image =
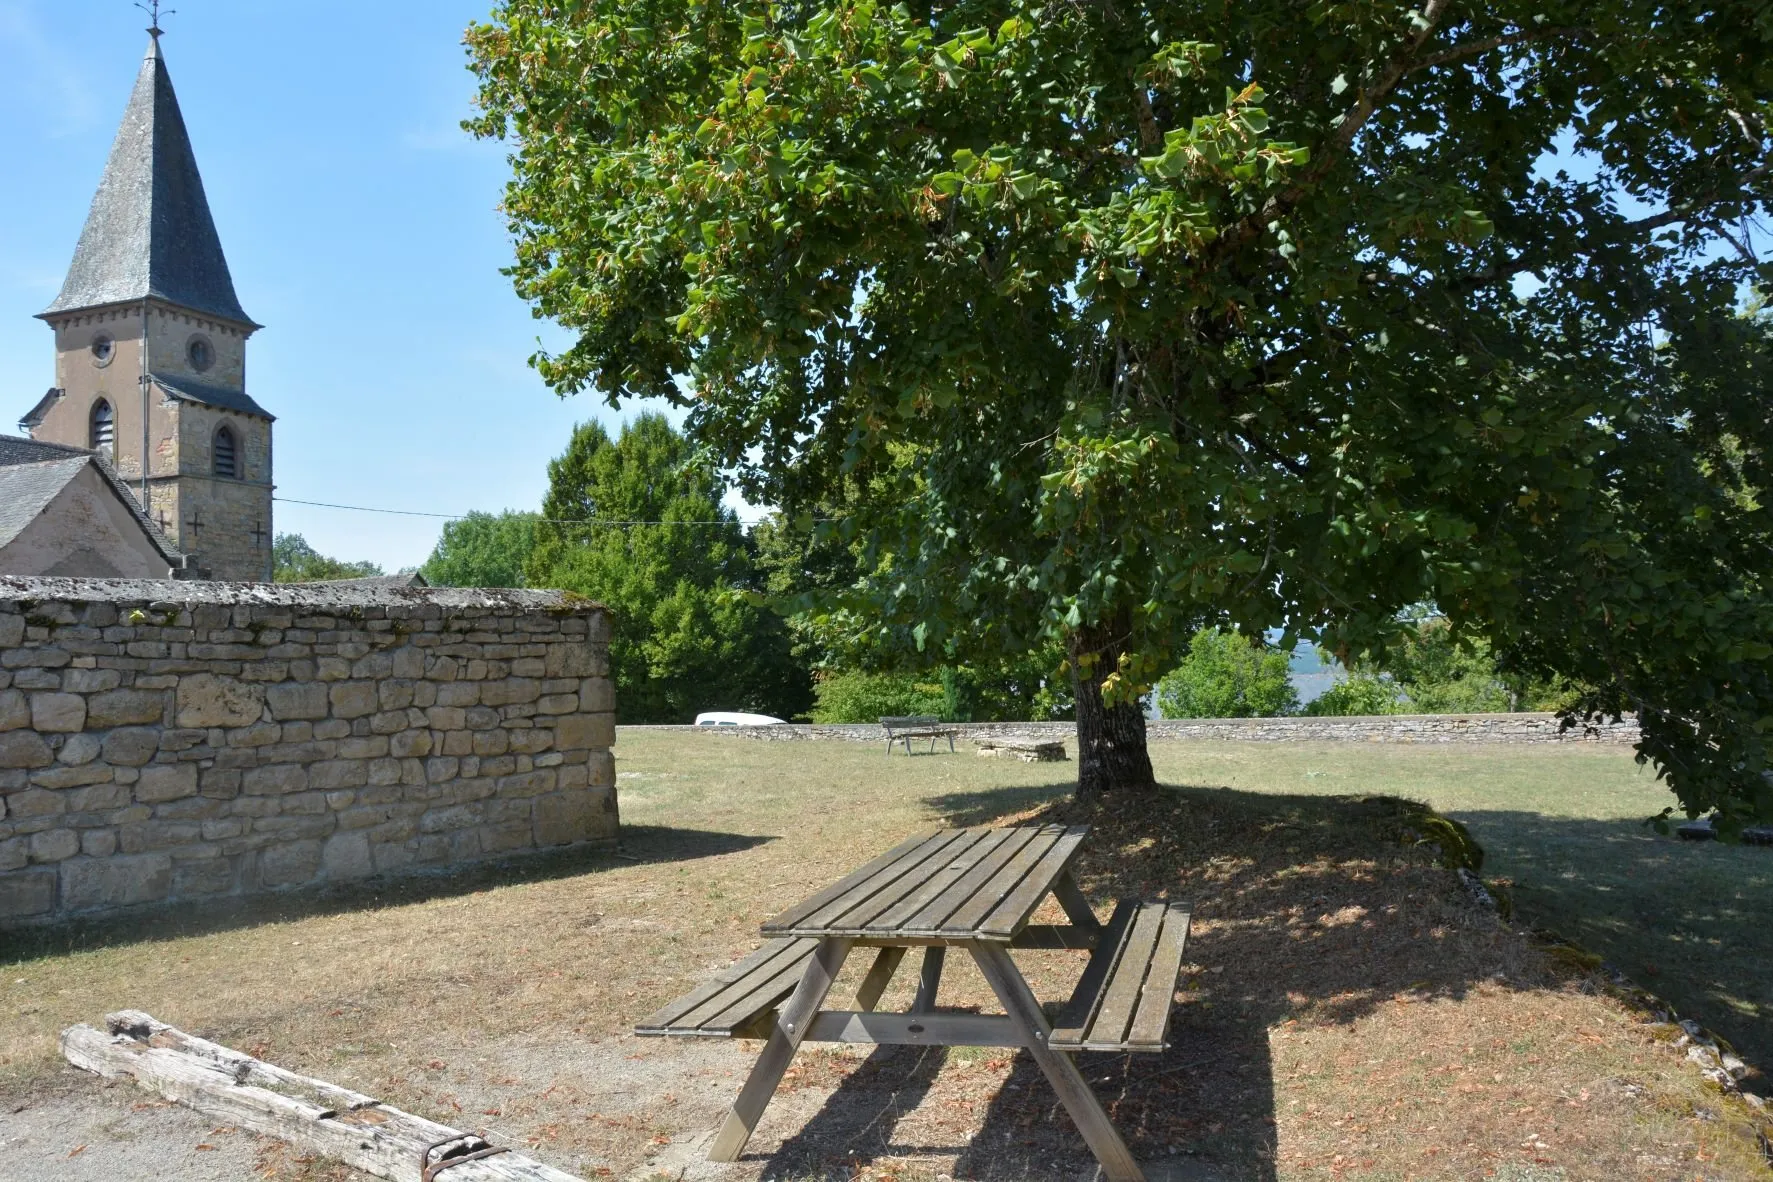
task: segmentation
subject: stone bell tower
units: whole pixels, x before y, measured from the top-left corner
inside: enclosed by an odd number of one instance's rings
[[[34,439],[86,448],[105,453],[163,531],[208,578],[269,582],[272,562],[272,417],[245,392],[245,356],[247,339],[258,329],[238,301],[155,28],[62,291],[41,317],[54,330],[57,384],[20,424]]]

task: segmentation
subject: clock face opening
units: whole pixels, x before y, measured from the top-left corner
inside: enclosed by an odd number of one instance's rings
[[[101,368],[108,366],[115,355],[115,341],[108,335],[102,333],[94,336],[89,347],[94,364]]]
[[[214,364],[214,350],[208,339],[201,337],[193,337],[187,345],[187,354],[190,365],[197,372],[206,372]]]

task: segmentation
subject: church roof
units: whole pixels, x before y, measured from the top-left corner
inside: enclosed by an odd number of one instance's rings
[[[196,161],[156,36],[152,38],[63,287],[43,317],[84,308],[156,298],[183,308],[257,328],[241,308],[209,209]]]
[[[200,381],[184,376],[170,378],[156,373],[150,375],[154,384],[170,397],[184,401],[255,416],[274,421],[274,417],[243,391]]]
[[[0,434],[0,547],[11,543],[85,467],[92,465],[173,568],[184,568],[185,556],[168,540],[111,466],[97,453],[88,450]]]

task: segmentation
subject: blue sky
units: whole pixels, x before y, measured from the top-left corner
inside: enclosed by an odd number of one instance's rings
[[[230,0],[170,0],[163,46],[240,298],[248,313],[266,325],[248,347],[248,387],[275,415],[278,497],[433,512],[538,507],[546,486],[546,462],[562,450],[575,423],[594,416],[613,426],[619,417],[594,398],[559,399],[526,366],[539,338],[558,343],[560,332],[533,318],[499,272],[510,256],[498,202],[507,170],[503,146],[475,142],[459,129],[475,88],[460,43],[462,30],[489,10],[489,0],[323,0],[277,5]],[[0,432],[9,433],[54,380],[50,331],[34,318],[58,291],[146,46],[145,15],[125,0],[0,0],[0,110],[0,155],[9,181],[0,190]],[[397,568],[423,562],[442,524],[435,520],[321,509],[279,502],[277,530],[301,533],[322,552]]]

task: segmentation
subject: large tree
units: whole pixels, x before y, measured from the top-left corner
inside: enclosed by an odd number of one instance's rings
[[[514,145],[507,201],[518,291],[577,338],[535,362],[556,390],[686,400],[692,435],[737,472],[748,497],[798,512],[846,481],[874,489],[841,525],[874,539],[878,622],[945,656],[1064,643],[1076,678],[1082,791],[1151,784],[1138,696],[1202,625],[1314,635],[1340,654],[1384,651],[1403,606],[1431,600],[1520,674],[1564,673],[1593,688],[1577,711],[1636,711],[1650,756],[1690,810],[1722,806],[1728,824],[1773,805],[1761,778],[1773,716],[1766,469],[1769,440],[1766,325],[1735,314],[1745,286],[1765,280],[1744,227],[1773,191],[1768,149],[1773,21],[1761,3],[1592,0],[1512,4],[1153,0],[967,0],[887,6],[865,0],[506,0],[468,36],[483,112],[470,126]]]
[[[578,427],[565,453],[549,465],[550,484],[525,570],[527,585],[569,590],[606,603],[612,612],[611,663],[620,720],[632,723],[686,723],[703,710],[754,710],[790,717],[811,705],[811,677],[792,659],[782,619],[752,602],[759,589],[745,534],[735,514],[721,504],[725,486],[662,415],[649,412],[625,424],[614,441],[595,421]]]
[[[523,587],[525,567],[535,546],[539,525],[537,513],[508,510],[501,513],[471,512],[466,517],[446,523],[432,552],[419,571],[431,585],[445,587]]]

